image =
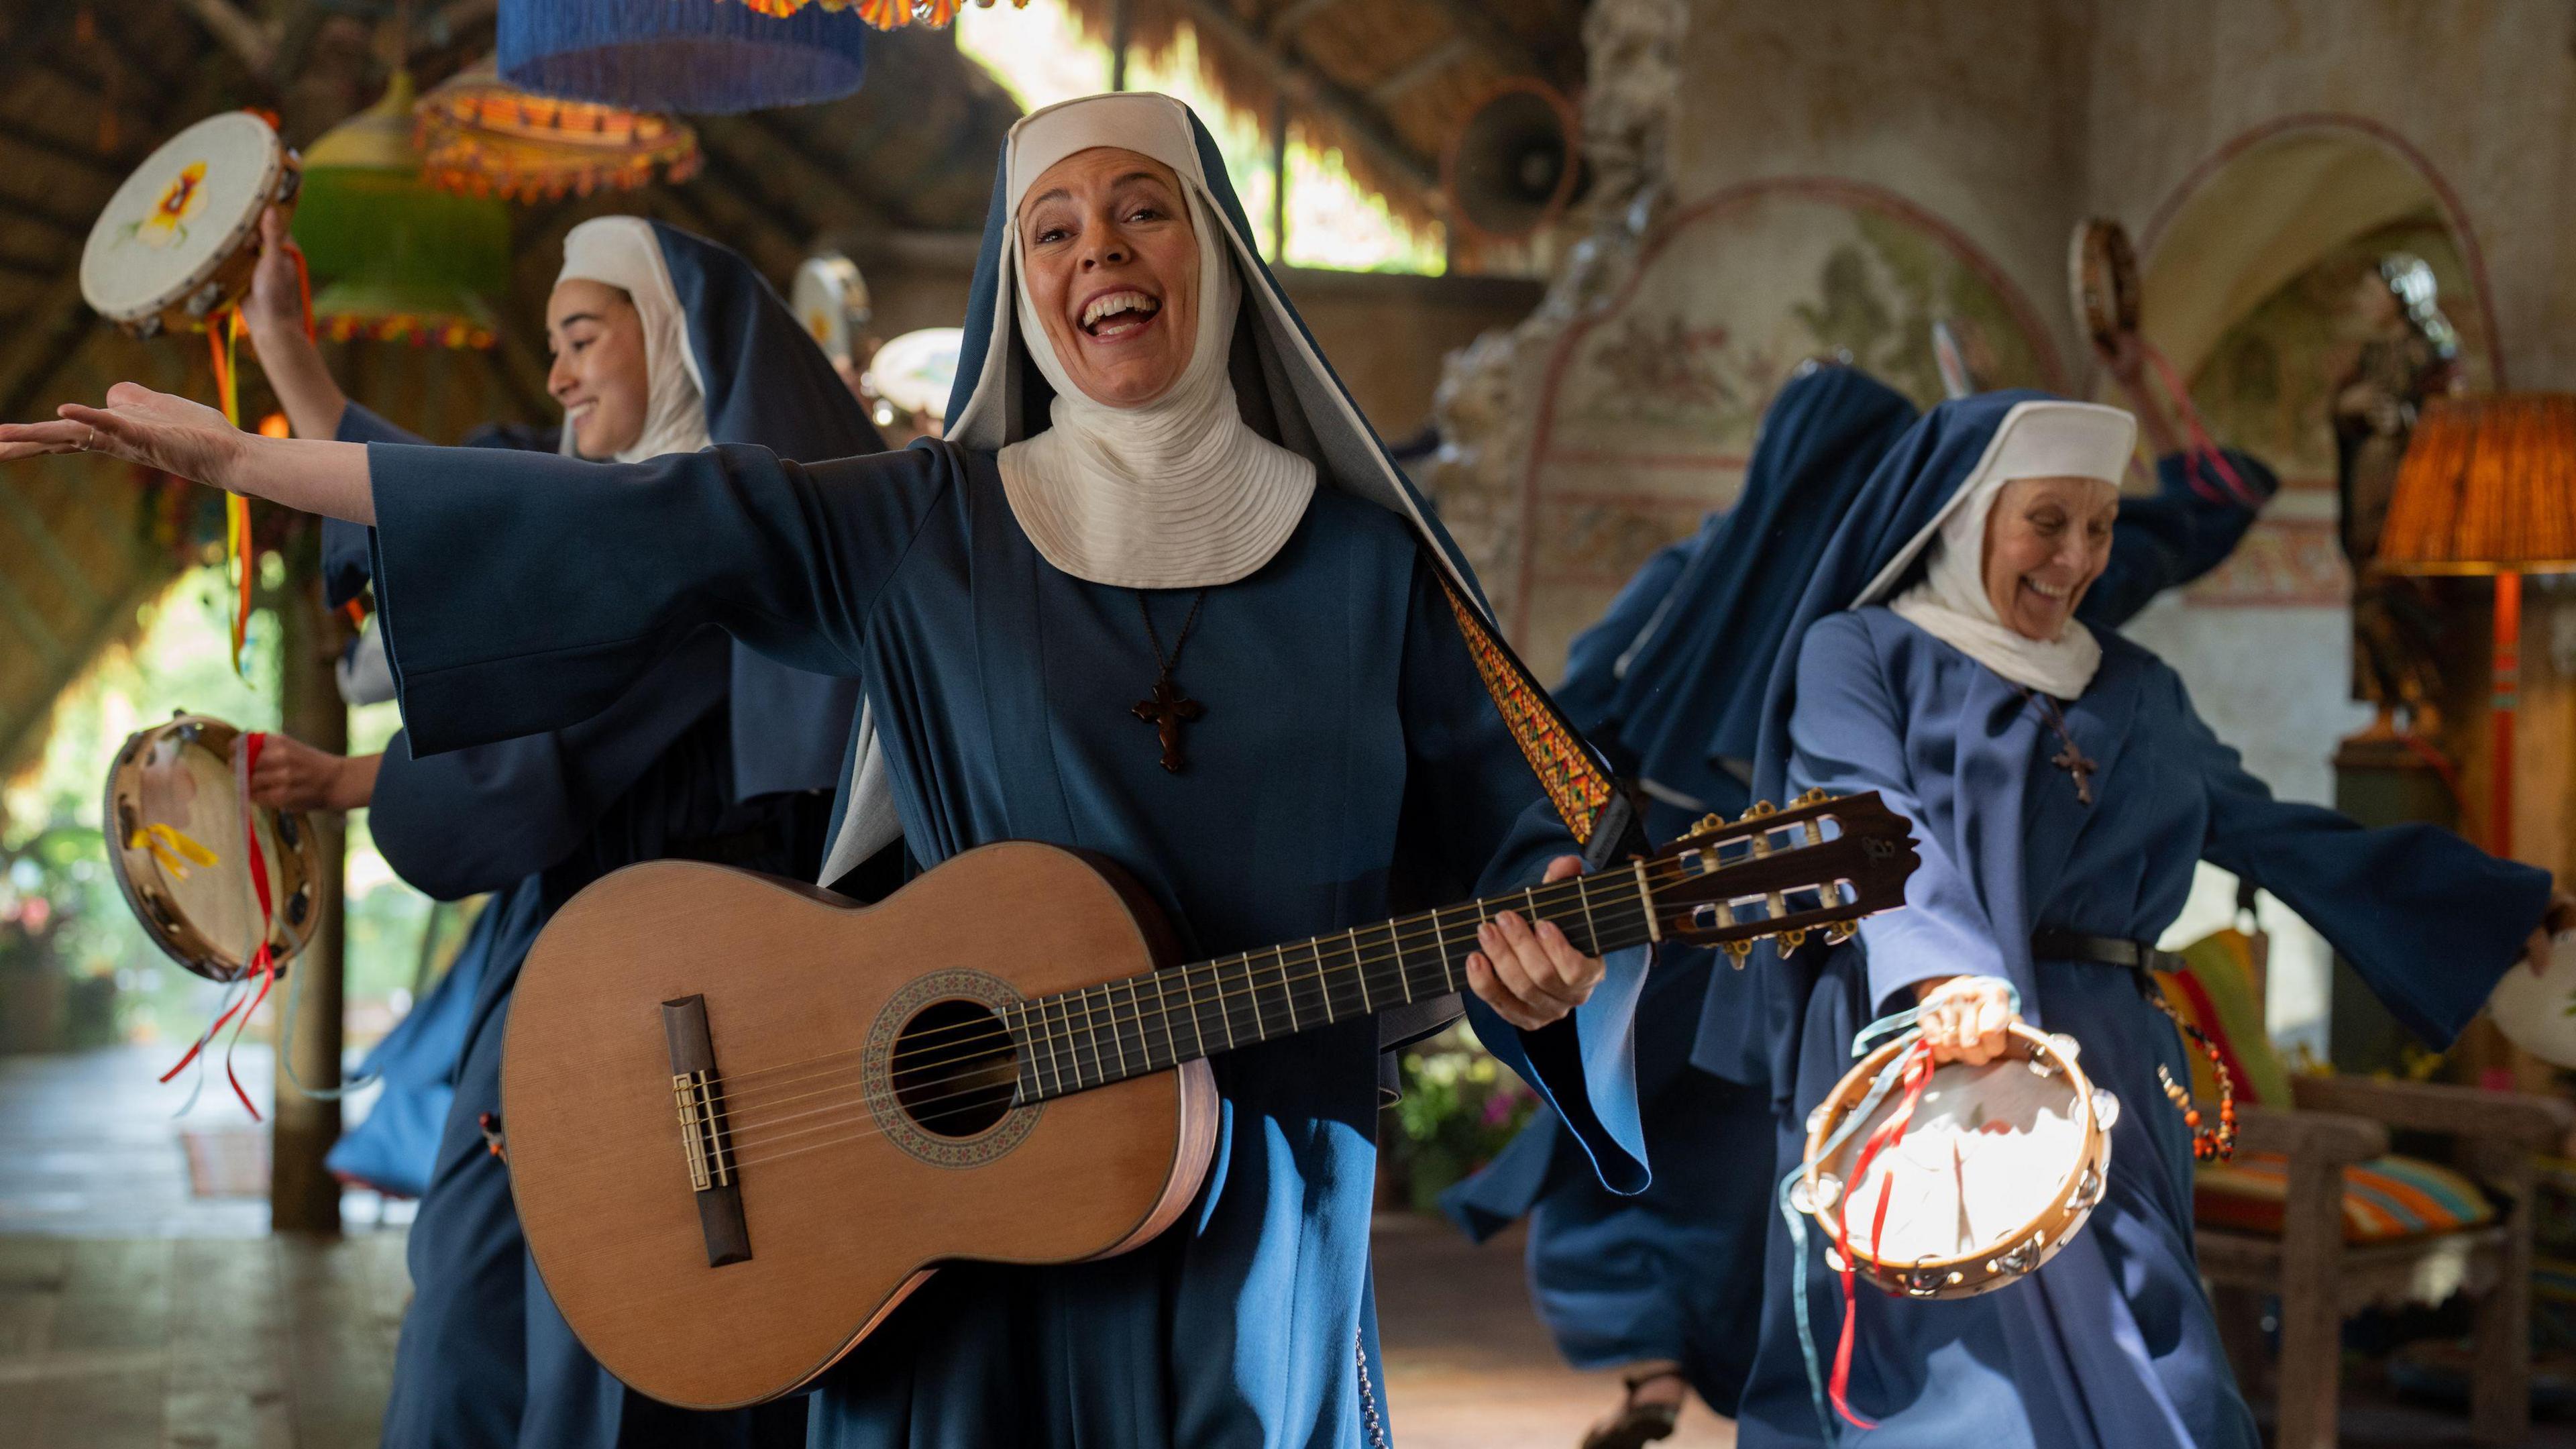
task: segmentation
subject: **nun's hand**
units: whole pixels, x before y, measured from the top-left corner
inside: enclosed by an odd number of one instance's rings
[[[1954,976],[1915,983],[1919,1015],[1917,1023],[1937,1065],[1959,1060],[1970,1065],[1985,1065],[2005,1053],[2007,1044],[2006,1028],[2019,1018],[2013,1007],[2008,983],[1987,976]]]
[[[346,811],[369,806],[382,755],[347,757],[311,746],[282,733],[269,733],[247,783],[253,804],[289,811]]]
[[[57,453],[93,452],[137,463],[196,481],[222,485],[241,457],[246,434],[228,424],[220,412],[185,399],[123,381],[110,388],[103,409],[68,402],[60,407],[57,421],[23,424],[0,424],[0,461]]]
[[[2576,899],[2564,890],[2554,888],[2540,925],[2527,939],[2523,960],[2535,977],[2545,975],[2551,963],[2556,938],[2576,928]]]
[[[1553,922],[1530,922],[1515,912],[1504,911],[1478,929],[1479,950],[1467,957],[1469,987],[1510,1024],[1524,1030],[1535,1030],[1557,1022],[1585,1002],[1607,970],[1601,958],[1583,955]],[[1579,857],[1565,856],[1551,862],[1543,879],[1550,883],[1574,877],[1582,871]]]

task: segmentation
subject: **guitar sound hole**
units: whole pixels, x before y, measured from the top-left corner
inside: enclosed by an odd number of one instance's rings
[[[890,1061],[893,1094],[908,1117],[925,1132],[948,1138],[970,1138],[991,1129],[1009,1111],[1017,1084],[1016,1055],[1008,1031],[990,1009],[977,1002],[953,999],[934,1003],[910,1019],[897,1035]]]

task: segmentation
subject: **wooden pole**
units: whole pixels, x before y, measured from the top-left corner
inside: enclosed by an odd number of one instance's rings
[[[1275,102],[1272,123],[1272,162],[1274,170],[1272,204],[1272,254],[1269,260],[1274,267],[1285,267],[1288,218],[1289,162],[1288,147],[1290,112],[1287,96],[1283,91]]]
[[[340,1230],[339,1189],[323,1160],[341,1133],[339,1102],[312,1097],[296,1089],[283,1067],[292,1062],[295,1077],[307,1087],[326,1090],[339,1087],[343,1034],[344,939],[342,905],[345,858],[345,822],[331,814],[312,816],[321,859],[318,876],[320,924],[311,942],[291,964],[281,990],[300,993],[291,1041],[281,1039],[273,1120],[272,1229],[281,1232],[335,1234]],[[284,732],[319,749],[341,754],[347,749],[347,710],[337,691],[333,670],[339,642],[338,620],[325,606],[321,592],[318,520],[305,520],[292,530],[285,548],[287,580],[276,598],[281,640],[280,693]]]
[[[1111,40],[1111,73],[1110,90],[1114,92],[1126,91],[1132,19],[1132,0],[1116,0],[1112,11]]]

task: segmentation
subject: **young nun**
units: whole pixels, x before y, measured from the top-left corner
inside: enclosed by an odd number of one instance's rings
[[[415,1292],[400,1338],[383,1443],[407,1446],[794,1444],[803,1439],[801,1401],[747,1414],[687,1415],[627,1392],[580,1349],[529,1264],[502,1166],[485,1135],[498,1118],[503,1031],[520,964],[551,912],[599,874],[638,860],[693,857],[808,877],[818,865],[827,803],[809,791],[831,783],[853,716],[848,682],[800,674],[737,649],[720,630],[702,629],[626,686],[599,713],[553,728],[450,752],[415,756],[403,732],[379,755],[344,759],[274,735],[250,783],[255,800],[285,808],[369,809],[372,835],[398,875],[438,899],[494,892],[458,960],[473,996],[448,1111],[408,1250]],[[820,458],[873,449],[875,433],[786,308],[738,254],[692,235],[632,217],[602,217],[573,228],[549,308],[550,390],[567,409],[559,449],[573,456],[630,461],[707,447],[713,437],[762,443],[790,456]],[[271,246],[253,301],[254,337],[298,428],[358,441],[421,442],[339,393],[291,313],[295,282],[281,247]],[[371,531],[336,521],[325,526],[334,604],[367,584]]]
[[[1444,1208],[1478,1239],[1529,1213],[1528,1270],[1533,1301],[1567,1361],[1582,1369],[1625,1368],[1627,1392],[1618,1409],[1588,1434],[1584,1449],[1625,1449],[1669,1434],[1686,1384],[1718,1413],[1734,1415],[1760,1325],[1761,1257],[1775,1186],[1749,1167],[1774,1151],[1769,1032],[1753,976],[1715,966],[1714,952],[1666,950],[1649,980],[1636,1034],[1638,1093],[1656,1178],[1644,1193],[1623,1197],[1602,1190],[1544,1111],[1487,1169],[1444,1196]],[[1876,465],[1918,417],[1910,401],[1863,372],[1810,362],[1785,383],[1765,414],[1742,488],[1730,509],[1710,514],[1697,534],[1653,557],[1594,627],[1575,639],[1559,701],[1616,766],[1648,791],[1648,837],[1668,841],[1711,811],[1734,817],[1746,810],[1768,667],[1783,649],[1802,583]],[[2160,463],[2158,493],[2123,501],[2103,576],[2084,597],[2080,617],[2096,628],[2116,629],[2159,592],[2201,576],[2230,553],[2256,512],[2233,496],[2191,486],[2195,470],[2177,454]],[[2272,473],[2250,457],[2231,453],[2230,464],[2258,500],[2272,493]]]
[[[63,423],[0,429],[10,453],[93,443],[296,506],[374,522],[391,653],[415,747],[447,749],[578,719],[707,621],[792,664],[859,677],[871,718],[833,854],[864,852],[880,801],[924,866],[990,840],[1028,838],[1099,851],[1132,872],[1170,913],[1192,957],[1243,950],[1382,919],[1398,909],[1573,873],[1571,843],[1483,687],[1452,608],[1483,609],[1463,561],[1382,451],[1258,258],[1213,141],[1179,102],[1131,93],[1048,107],[1020,121],[1006,146],[974,292],[949,442],[807,468],[745,446],[609,469],[533,457],[264,439],[208,425],[205,409],[130,387]],[[814,1445],[1384,1445],[1389,1435],[1367,1269],[1380,1030],[1357,1018],[1216,1057],[1222,1123],[1210,1176],[1179,1224],[1133,1252],[1079,1266],[946,1266],[825,1379],[813,1402]],[[1627,1048],[1643,953],[1586,959],[1557,931],[1507,912],[1479,931],[1466,968],[1479,1035],[1544,1094],[1615,1187],[1644,1184]]]
[[[1850,1066],[1853,1034],[1874,1019],[1917,1004],[1938,1059],[1992,1060],[2012,1012],[2081,1043],[2087,1072],[2122,1101],[2106,1195],[2085,1229],[2033,1276],[1982,1297],[1929,1303],[1861,1292],[1846,1391],[1850,1413],[1875,1422],[1870,1444],[2048,1449],[2254,1449],[2257,1431],[2228,1371],[2192,1259],[2191,1134],[2158,1082],[2190,1078],[2181,1040],[2130,966],[2176,916],[2204,858],[2274,893],[2323,933],[2410,1028],[2435,1046],[2449,1043],[2516,959],[2542,950],[2569,910],[2544,871],[2490,857],[2450,833],[2423,824],[2371,830],[2323,808],[2278,801],[2198,719],[2177,676],[2149,652],[2076,617],[2110,552],[2134,423],[2119,410],[2018,392],[1944,403],[1907,434],[1857,496],[1798,602],[1792,627],[1804,642],[1772,672],[1757,746],[1755,792],[1874,790],[1912,822],[1922,856],[1903,910],[1865,922],[1855,945],[1754,962],[1795,1006],[1782,1169],[1796,1165],[1795,1125]],[[1813,1245],[1797,1264],[1775,1224],[1763,1335],[1738,1424],[1743,1445],[1819,1444],[1847,1432],[1810,1374],[1794,1317],[1791,1272],[1804,1272],[1811,1341],[1822,1364],[1834,1364],[1843,1315],[1839,1285]]]

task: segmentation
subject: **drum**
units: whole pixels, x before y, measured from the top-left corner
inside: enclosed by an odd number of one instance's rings
[[[2140,282],[2136,260],[2124,228],[2116,221],[2098,218],[2079,222],[2070,241],[2069,280],[2073,313],[2095,346],[2106,352],[2115,350],[2120,339],[2138,332],[2140,314]]]
[[[267,939],[273,960],[280,968],[310,941],[319,924],[320,863],[313,827],[304,815],[246,806],[235,763],[242,733],[221,720],[184,714],[130,736],[117,752],[108,777],[103,815],[112,870],[129,906],[154,942],[177,963],[214,981],[230,982],[247,975],[262,931],[263,908],[249,851],[258,850],[268,892]]]
[[[1880,1131],[1905,1103],[1904,1065],[1924,1049],[1912,1031],[1880,1047],[1851,1071],[1809,1118],[1805,1165],[1790,1202],[1824,1227],[1829,1265],[1849,1269],[1891,1293],[1918,1298],[1966,1297],[1992,1291],[2038,1269],[2081,1229],[2105,1190],[2118,1100],[2090,1083],[2076,1064],[2076,1042],[2015,1022],[2007,1055],[1981,1068],[1957,1062],[1932,1069],[1902,1130]],[[1854,1184],[1855,1163],[1868,1159]]]
[[[941,424],[958,367],[963,337],[962,329],[943,326],[901,334],[879,348],[862,377],[862,389],[875,403],[876,420],[881,427],[902,423],[913,426]]]
[[[798,268],[792,287],[790,303],[796,318],[835,364],[855,365],[862,361],[856,352],[872,314],[869,292],[858,267],[845,256],[827,252],[810,258]]]
[[[247,294],[257,256],[259,218],[268,205],[291,206],[300,180],[300,162],[266,121],[246,111],[216,114],[185,129],[153,152],[114,193],[91,230],[81,259],[80,282],[90,307],[131,335],[149,338],[168,328],[203,327],[208,316]]]

